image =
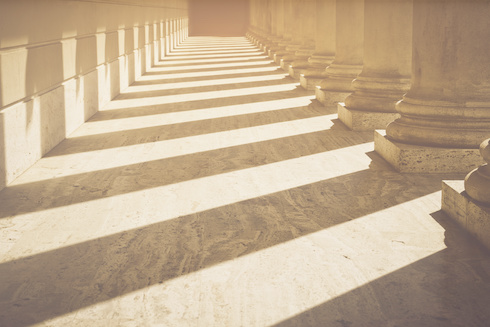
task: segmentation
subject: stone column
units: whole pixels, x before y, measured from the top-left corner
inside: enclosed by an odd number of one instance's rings
[[[274,26],[273,15],[273,4],[274,0],[263,0],[262,4],[264,9],[262,9],[263,13],[264,25],[264,37],[261,44],[260,49],[267,53],[269,48],[270,48],[276,38],[273,30]]]
[[[300,22],[300,32],[302,36],[301,48],[295,52],[295,57],[289,67],[289,73],[292,78],[296,79],[300,79],[300,74],[304,73],[308,66],[308,59],[315,51],[316,29],[316,22],[318,18],[316,0],[303,0],[299,2]]]
[[[336,5],[336,52],[334,61],[326,69],[326,78],[320,82],[320,86],[315,89],[316,99],[326,106],[336,106],[338,102],[343,102],[348,95],[353,92],[352,82],[362,70],[363,56],[364,22],[364,0],[337,0]]]
[[[269,0],[260,0],[258,8],[259,22],[259,40],[258,45],[262,51],[265,47],[269,43],[270,33],[270,21],[269,4]]]
[[[275,62],[280,64],[280,60],[285,53],[286,53],[285,49],[292,36],[291,33],[292,30],[289,24],[290,15],[289,4],[289,0],[276,0],[277,18],[278,31],[279,31],[281,37],[274,43],[268,51],[268,54]]]
[[[284,4],[284,0],[274,0],[275,24],[275,28],[277,37],[274,41],[270,48],[268,49],[268,53],[269,57],[274,58],[274,55],[277,51],[282,49],[280,44],[284,41],[286,37],[285,32],[285,17]]]
[[[259,9],[260,1],[258,0],[250,0],[249,9],[249,27],[247,35],[254,44],[257,45],[259,44],[260,35],[259,20],[260,19],[259,14]]]
[[[184,20],[184,39],[187,39],[189,36],[189,19],[186,17]]]
[[[285,52],[280,60],[279,64],[283,70],[289,71],[289,64],[295,59],[295,55],[296,51],[300,50],[302,45],[302,35],[301,30],[299,26],[301,19],[301,13],[300,8],[301,4],[301,0],[291,0],[285,3],[289,6],[289,19],[284,23],[290,26],[291,30],[291,39],[288,43],[285,48]]]
[[[283,25],[284,31],[283,38],[277,44],[277,50],[271,50],[271,54],[276,64],[280,65],[281,60],[288,52],[286,49],[288,45],[292,42],[293,34],[293,26],[294,28],[293,19],[293,10],[292,6],[293,0],[282,0],[283,20]]]
[[[177,40],[176,44],[177,46],[181,43],[182,39],[182,24],[181,17],[178,17],[176,20],[176,33],[177,31],[176,40]]]
[[[284,26],[283,18],[279,16],[283,15],[282,9],[280,5],[283,2],[279,0],[270,0],[269,4],[270,22],[270,36],[267,43],[263,49],[266,53],[270,56],[271,49],[277,49],[277,45],[282,39],[283,34]]]
[[[399,117],[395,105],[410,88],[412,36],[412,18],[413,0],[393,0],[389,1],[365,0],[364,51],[362,72],[353,82],[354,93],[345,98],[345,105],[341,103],[338,106],[338,115],[340,120],[352,130],[364,130],[385,129],[388,124]]]
[[[436,1],[414,0],[413,15],[413,53],[411,86],[409,91],[397,105],[397,109],[402,117],[387,125],[386,136],[379,130],[375,135],[375,150],[399,171],[416,172],[466,172],[478,166],[482,161],[478,151],[479,143],[490,136],[490,30],[489,26],[490,2],[486,0],[461,1],[457,0]]]
[[[166,46],[166,53],[167,55],[170,54],[171,50],[171,27],[170,18],[167,17],[165,20],[165,28]]]
[[[178,17],[174,17],[173,20],[172,25],[173,23],[173,41],[174,49],[178,47],[179,42],[178,40],[179,34]],[[177,10],[175,10],[175,14],[177,14]]]
[[[317,0],[317,10],[315,52],[308,60],[308,66],[304,73],[300,77],[300,82],[304,89],[314,90],[326,76],[326,72],[325,69],[331,64],[335,57],[336,15],[336,0]]]

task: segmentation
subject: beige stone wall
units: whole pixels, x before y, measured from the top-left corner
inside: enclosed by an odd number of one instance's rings
[[[55,146],[132,82],[165,55],[165,47],[172,43],[168,41],[168,20],[187,18],[187,0],[7,0],[0,2],[0,190]]]

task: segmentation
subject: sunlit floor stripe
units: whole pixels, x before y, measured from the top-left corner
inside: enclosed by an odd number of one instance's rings
[[[58,248],[60,244],[68,246],[114,234],[189,215],[313,183],[368,169],[371,161],[365,153],[374,150],[371,142],[254,167],[185,181],[174,184],[140,190],[47,210],[42,210],[28,214],[20,214],[15,217],[16,223],[34,231],[39,228],[50,231],[49,235],[36,235],[35,239],[36,245],[28,255],[33,255]],[[9,253],[9,260],[14,260],[27,254],[17,254],[14,248]],[[84,163],[99,168],[99,163],[108,159],[105,157],[98,160]],[[201,137],[193,138],[203,143],[207,141]],[[222,137],[217,142],[227,142]],[[181,145],[193,147],[191,143]],[[94,206],[100,209],[94,211]],[[119,157],[113,157],[117,161]]]
[[[62,177],[76,174],[89,173],[94,170],[102,170],[131,165],[214,150],[253,143],[326,130],[333,125],[332,121],[337,115],[322,116],[237,129],[221,132],[211,133],[153,142],[116,147],[106,149],[69,154],[43,158],[38,166],[51,169],[43,169],[44,173],[33,168],[23,178],[15,180],[11,185],[21,185],[26,179],[30,182]]]
[[[279,71],[281,69],[275,66],[271,66],[267,64],[268,65],[259,65],[259,67],[253,68],[242,68],[222,70],[218,70],[198,72],[179,73],[175,73],[167,75],[166,74],[156,75],[144,75],[138,78],[138,81],[170,80],[181,78],[201,77],[226,75],[243,74],[255,73],[275,71]]]
[[[179,60],[165,61],[160,62],[155,66],[149,69],[148,71],[152,71],[156,68],[165,67],[175,65],[182,65],[187,64],[192,65],[197,64],[212,63],[216,62],[218,63],[233,62],[237,62],[238,65],[240,62],[253,61],[258,61],[261,59],[268,59],[268,57],[263,54],[256,54],[258,55],[236,56],[231,57],[229,56],[223,56],[220,58],[216,58],[216,56],[210,56],[210,58],[203,58],[202,56],[192,57],[179,58]]]
[[[236,96],[241,96],[261,94],[272,92],[290,91],[296,89],[299,83],[290,83],[286,84],[260,87],[254,87],[238,89],[217,91],[203,92],[185,94],[162,96],[148,97],[142,98],[114,100],[107,104],[102,110],[109,110],[129,108],[134,108],[144,106],[160,105],[165,104],[214,99],[224,98]]]
[[[203,109],[162,113],[158,114],[132,117],[126,118],[116,118],[100,121],[88,121],[69,137],[83,136],[124,131],[149,127],[169,125],[204,120],[220,118],[273,111],[308,106],[316,96],[303,96],[293,98],[249,103]]]
[[[281,80],[289,76],[289,74],[281,73],[277,73],[279,74],[260,76],[252,76],[248,77],[230,78],[213,80],[211,79],[207,80],[184,82],[169,83],[161,84],[157,84],[138,86],[139,85],[130,86],[120,93],[122,94],[127,94],[139,92],[157,91],[166,90],[172,90],[176,89],[196,87],[197,88],[205,86],[232,85],[231,84],[245,83],[267,81]]]
[[[249,55],[256,53],[264,54],[264,53],[256,48],[245,48],[241,50],[214,50],[214,49],[207,51],[203,50],[197,51],[186,51],[188,50],[180,51],[175,51],[169,55],[170,59],[179,58],[182,56],[185,57],[193,57],[195,58],[203,56],[205,57],[224,56],[229,56],[234,55],[238,56]],[[162,60],[165,61],[165,58]]]
[[[179,71],[195,69],[209,69],[216,68],[216,69],[228,67],[237,67],[235,68],[250,66],[263,65],[267,64],[271,64],[273,62],[270,60],[256,60],[258,61],[244,62],[237,63],[233,62],[232,63],[210,64],[194,64],[185,66],[153,67],[151,71],[152,73],[159,72],[164,73],[166,72]]]
[[[135,299],[158,299],[158,303],[166,306],[167,314],[159,316],[158,322],[168,326],[189,326],[192,317],[199,317],[199,321],[204,325],[218,324],[222,326],[272,326],[322,305],[338,299],[352,291],[360,290],[373,282],[383,283],[381,279],[446,249],[444,242],[444,229],[429,217],[426,209],[414,210],[412,206],[419,207],[425,205],[437,211],[438,192],[414,200],[282,243],[169,280],[105,301],[47,321],[60,326],[66,325],[66,321],[77,322],[83,317],[93,317],[99,321],[107,317],[107,313],[116,306],[124,316],[125,311],[130,311],[124,319],[129,319],[137,315],[148,317],[146,323],[157,322],[150,317],[157,314],[143,301],[135,301]],[[385,226],[398,226],[396,233],[405,244],[393,242],[392,238],[381,235],[379,231],[391,231]],[[423,248],[410,237],[416,233],[434,240],[431,246]],[[328,318],[327,314],[334,314],[338,311],[328,311],[311,316],[310,322]],[[339,308],[354,305],[364,305],[346,301]],[[371,298],[373,291],[368,289],[365,298]],[[363,231],[362,238],[358,238],[359,230]],[[333,316],[328,320],[335,321],[337,317]]]
[[[171,56],[183,54],[197,54],[204,53],[202,54],[211,53],[225,53],[223,52],[229,53],[250,52],[258,51],[258,47],[253,46],[242,45],[244,46],[229,46],[221,47],[223,46],[209,47],[192,47],[194,46],[187,47],[183,46],[173,50],[166,55]]]
[[[67,321],[75,322],[82,317],[92,317],[102,321],[114,307],[119,308],[121,322],[137,315],[148,317],[145,323],[159,323],[170,326],[190,325],[191,317],[196,317],[204,325],[218,324],[222,326],[272,326],[322,305],[338,299],[352,291],[360,290],[375,281],[383,285],[382,278],[406,268],[446,249],[444,242],[444,229],[431,218],[424,209],[413,211],[413,205],[420,207],[421,203],[438,210],[436,203],[441,193],[437,192],[414,200],[282,243],[169,280],[79,310],[53,319],[47,322],[62,326]],[[158,299],[158,303],[167,309],[166,314],[158,316],[158,320],[151,320],[157,314],[143,302],[134,299]],[[435,240],[431,246],[423,248],[410,237],[416,233]],[[398,226],[396,233],[405,244],[393,242],[392,238],[384,236],[380,231],[392,231],[385,226]],[[309,322],[327,318],[338,311],[328,311],[311,316]],[[351,305],[364,305],[345,301],[339,308]],[[366,290],[365,298],[371,298],[373,291]],[[362,238],[358,238],[358,230],[362,230]],[[328,320],[335,321],[337,317],[333,316]],[[124,315],[130,308],[130,314]]]

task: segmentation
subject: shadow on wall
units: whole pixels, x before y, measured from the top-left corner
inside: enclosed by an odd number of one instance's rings
[[[245,35],[248,24],[249,10],[249,0],[190,0],[189,5],[189,34],[192,36],[241,36]]]
[[[63,51],[61,43],[53,43],[48,45],[30,48],[28,48],[26,70],[26,89],[25,94],[29,96],[46,90],[50,90],[35,97],[27,103],[27,108],[25,125],[26,135],[30,135],[33,139],[26,139],[27,144],[34,141],[36,137],[33,133],[38,133],[39,137],[39,156],[43,155],[65,138],[65,113],[64,92],[63,87],[55,86],[61,81],[63,81]],[[33,158],[34,161],[39,158]],[[31,149],[35,151],[38,149]]]

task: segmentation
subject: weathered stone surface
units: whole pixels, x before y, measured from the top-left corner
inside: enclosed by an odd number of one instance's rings
[[[465,230],[474,237],[490,251],[490,206],[482,203],[476,202],[465,192],[464,181],[460,180],[449,180],[443,181],[442,188],[442,210],[452,218]]]
[[[483,161],[477,149],[446,148],[425,146],[418,146],[410,144],[401,143],[390,139],[384,130],[375,130],[375,151],[394,167],[397,171],[411,173],[441,173],[445,172],[464,173],[473,169],[484,162]]]

